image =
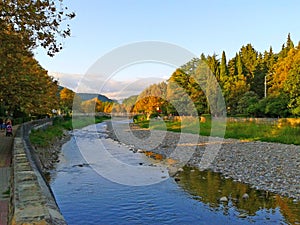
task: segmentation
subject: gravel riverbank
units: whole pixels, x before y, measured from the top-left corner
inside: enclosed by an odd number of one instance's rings
[[[212,170],[212,171],[221,173],[226,177],[230,177],[237,181],[250,184],[253,188],[273,192],[285,196],[300,200],[300,146],[254,141],[256,142],[245,142],[238,140],[232,139],[210,138],[196,135],[162,131],[141,129],[133,125],[129,128],[127,123],[114,123],[107,122],[107,128],[109,137],[131,146],[137,150],[150,151],[164,155],[167,158],[171,158],[178,161],[177,168],[185,165]]]

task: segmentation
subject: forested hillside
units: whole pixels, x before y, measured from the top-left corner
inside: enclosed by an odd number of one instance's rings
[[[227,114],[232,115],[252,116],[261,117],[277,117],[300,116],[300,43],[296,47],[288,34],[287,41],[283,44],[280,52],[274,54],[272,47],[262,53],[257,51],[250,43],[241,47],[234,57],[228,60],[224,51],[221,56],[215,55],[206,55],[202,54],[199,58],[195,58],[179,68],[171,75],[167,82],[151,85],[137,97],[137,103],[131,108],[134,112],[174,114],[178,113],[178,108],[182,115],[190,115],[194,113],[188,105],[191,101],[187,101],[187,95],[191,99],[196,109],[198,114],[211,113],[213,105],[219,105],[218,99],[208,101],[208,96],[217,91],[215,85],[211,85],[209,78],[208,73],[213,75],[217,81],[221,89],[226,104],[218,108],[219,111],[226,110]]]

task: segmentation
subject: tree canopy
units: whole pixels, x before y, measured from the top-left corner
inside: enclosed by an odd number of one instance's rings
[[[39,45],[47,49],[50,56],[52,56],[62,49],[62,40],[64,38],[70,36],[71,32],[69,25],[63,21],[76,17],[75,16],[74,12],[68,12],[68,7],[64,6],[63,1],[64,0],[0,0],[0,6],[1,10],[0,17],[0,27],[1,31],[0,35],[12,32],[20,37],[19,40],[25,48],[29,49],[29,50]],[[59,37],[63,38],[59,39]]]
[[[174,71],[164,87],[166,89],[160,97],[166,101],[158,100],[157,96],[150,101],[151,97],[151,92],[158,87],[153,84],[141,93],[138,99],[142,99],[142,96],[148,93],[146,102],[138,102],[135,107],[141,109],[146,106],[152,112],[155,105],[159,105],[158,102],[163,102],[164,108],[167,109],[165,113],[178,113],[178,110],[188,115],[192,114],[189,109],[192,107],[196,108],[198,114],[218,112],[223,110],[225,106],[220,104],[220,93],[217,92],[217,85],[213,82],[216,80],[220,86],[225,100],[227,114],[231,115],[258,116],[277,117],[296,116],[300,116],[300,46],[295,46],[291,38],[290,34],[288,34],[287,41],[283,44],[280,52],[274,53],[272,47],[262,53],[258,52],[250,43],[241,47],[234,57],[228,60],[225,51],[223,51],[220,59],[216,54],[210,55],[201,54],[200,58],[195,58]],[[194,107],[189,105],[194,103]],[[186,101],[190,99],[193,101]]]
[[[58,109],[58,86],[56,81],[49,77],[46,70],[41,67],[34,57],[32,50],[38,46],[45,48],[49,56],[53,56],[62,49],[62,40],[70,35],[70,28],[66,21],[76,16],[73,12],[69,12],[67,7],[63,5],[63,0],[0,0],[0,6],[1,10],[0,15],[0,86],[1,112],[5,111],[9,114],[20,112],[32,115],[41,115],[50,113],[54,109]]]

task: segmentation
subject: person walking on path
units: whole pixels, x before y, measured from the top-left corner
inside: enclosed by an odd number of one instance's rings
[[[12,130],[12,126],[10,121],[8,121],[6,127],[6,136],[13,136]]]

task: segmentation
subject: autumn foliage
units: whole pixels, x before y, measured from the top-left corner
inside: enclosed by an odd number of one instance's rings
[[[228,115],[235,115],[261,117],[277,117],[300,116],[300,45],[294,46],[289,34],[286,42],[279,53],[274,53],[272,47],[267,51],[261,53],[255,50],[251,43],[241,47],[240,51],[231,59],[228,62],[224,51],[220,59],[217,55],[207,56],[203,54],[198,58],[195,58],[190,61],[176,70],[165,83],[159,85],[152,85],[140,94],[134,108],[136,112],[151,113],[155,113],[155,106],[162,108],[164,114],[172,114],[191,115],[196,113],[190,109],[196,108],[198,115],[209,113],[217,116],[222,115],[225,110]],[[211,81],[215,80],[219,83],[217,85]],[[151,95],[152,91],[160,94]],[[222,93],[218,93],[218,85]],[[142,97],[148,92],[147,98]],[[224,99],[225,105],[221,104]]]
[[[58,86],[56,81],[51,77],[47,73],[34,58],[33,49],[40,46],[46,49],[48,55],[52,56],[62,49],[62,40],[70,35],[70,30],[69,26],[65,21],[73,18],[75,14],[68,11],[67,7],[63,5],[63,0],[56,1],[52,0],[31,1],[21,0],[16,1],[12,0],[4,1],[0,0],[0,6],[1,10],[0,17],[0,84],[1,116],[16,116],[20,115],[27,116],[52,114],[53,110],[59,108]]]

